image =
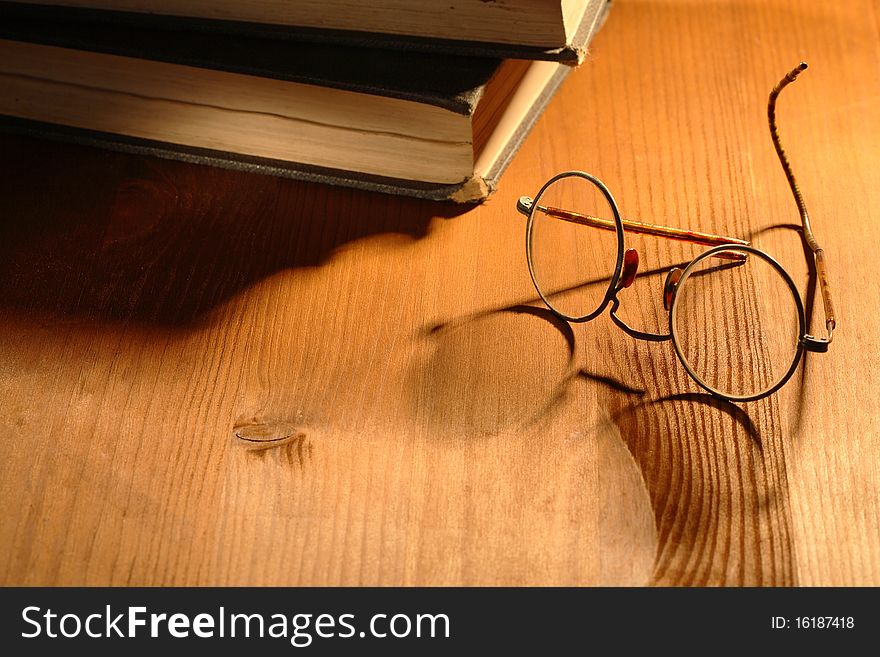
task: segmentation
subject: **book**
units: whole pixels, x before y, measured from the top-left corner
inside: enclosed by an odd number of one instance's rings
[[[424,53],[399,54],[392,51],[220,35],[93,24],[76,24],[6,17],[0,11],[0,117],[0,128],[133,152],[425,198],[472,202],[486,198],[534,121],[571,67],[550,61],[499,60]],[[592,24],[599,26],[602,11]]]
[[[582,61],[591,33],[597,6],[606,0],[373,0],[369,2],[353,2],[349,0],[149,0],[42,0],[38,2],[9,0],[1,4],[15,5],[21,15],[40,19],[106,21],[152,28],[226,32],[234,34],[396,49],[437,51],[472,56],[558,60],[573,64]]]

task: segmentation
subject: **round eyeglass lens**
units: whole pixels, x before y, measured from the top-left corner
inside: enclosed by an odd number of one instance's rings
[[[611,204],[600,186],[584,174],[569,172],[551,179],[534,199],[528,225],[527,246],[531,276],[539,293],[550,308],[567,319],[576,321],[588,319],[602,308],[622,259],[622,236]]]
[[[797,291],[790,278],[773,259],[759,250],[732,246],[720,251],[713,249],[697,258],[685,271],[677,286],[670,319],[672,336],[676,351],[685,367],[702,387],[736,401],[746,401],[762,397],[778,388],[792,374],[800,355],[800,338],[803,332],[803,311]]]

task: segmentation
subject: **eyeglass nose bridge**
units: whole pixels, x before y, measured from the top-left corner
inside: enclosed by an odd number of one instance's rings
[[[616,314],[621,304],[616,292],[610,299],[611,304],[610,317],[615,325],[633,338],[646,341],[657,342],[667,341],[672,339],[671,333],[667,334],[658,334],[637,330],[630,326]]]
[[[630,248],[625,251],[622,273],[619,281],[609,299],[611,303],[610,317],[617,326],[633,338],[649,341],[659,342],[671,339],[671,334],[657,334],[638,330],[633,328],[616,314],[621,304],[617,294],[622,290],[631,287],[637,275],[639,263],[639,256],[637,250]]]

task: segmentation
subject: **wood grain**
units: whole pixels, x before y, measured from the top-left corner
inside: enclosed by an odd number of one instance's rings
[[[487,204],[468,209],[10,137],[0,137],[0,473],[2,584],[246,584],[468,584],[880,585],[880,287],[880,228],[874,215],[880,201],[880,16],[874,3],[619,1],[594,43],[590,60],[564,84]],[[605,318],[569,330],[522,306],[535,300],[523,253],[523,223],[513,204],[558,171],[577,167],[606,181],[627,216],[748,238],[782,262],[806,296],[811,282],[792,201],[765,127],[767,95],[780,76],[803,58],[812,66],[779,102],[780,131],[827,257],[839,319],[829,353],[809,355],[786,388],[770,399],[738,406],[712,401],[690,381],[668,344],[636,343]],[[626,293],[620,315],[638,327],[657,328],[665,321],[656,276],[643,276]],[[685,261],[700,247],[629,235],[646,271]]]

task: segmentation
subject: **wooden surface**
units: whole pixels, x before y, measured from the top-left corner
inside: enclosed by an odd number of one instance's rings
[[[571,77],[523,146],[488,204],[468,209],[14,138],[0,137],[0,502],[0,582],[7,584],[183,585],[188,584],[534,584],[835,585],[880,584],[880,114],[880,12],[874,2],[643,2],[618,0],[585,65]],[[768,400],[737,406],[712,402],[689,380],[669,344],[636,343],[604,317],[573,330],[574,345],[543,316],[509,310],[536,298],[524,259],[523,223],[513,203],[560,169],[593,171],[612,188],[625,215],[746,237],[782,261],[805,294],[810,280],[791,199],[764,123],[767,94],[778,78],[803,58],[812,66],[779,102],[782,135],[828,258],[840,325],[829,353],[809,355],[786,389]],[[627,291],[621,314],[643,327],[662,318],[657,282],[645,277]],[[700,248],[634,235],[646,270],[692,258]]]

